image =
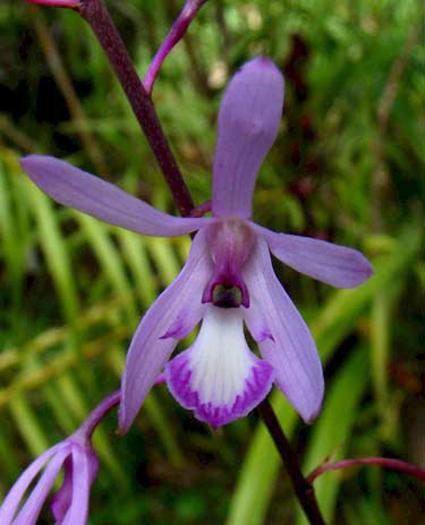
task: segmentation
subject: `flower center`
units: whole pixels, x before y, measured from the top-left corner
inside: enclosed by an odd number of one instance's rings
[[[249,297],[248,290],[241,276],[241,270],[251,254],[255,240],[255,236],[248,224],[238,218],[228,218],[219,220],[210,226],[207,232],[207,238],[211,256],[214,266],[214,273],[204,291],[202,301],[206,303],[211,303],[222,308],[235,308],[241,306],[249,307]]]
[[[239,307],[242,302],[242,292],[240,288],[236,286],[228,286],[224,284],[215,284],[212,291],[212,303],[216,306],[224,308],[230,308]]]

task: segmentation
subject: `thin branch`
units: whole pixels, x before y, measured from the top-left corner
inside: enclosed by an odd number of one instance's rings
[[[133,109],[135,115],[150,145],[173,195],[176,205],[183,216],[189,215],[194,206],[191,196],[183,179],[160,123],[155,109],[150,97],[142,83],[129,56],[123,41],[114,24],[102,0],[83,0],[78,10],[81,15],[90,25],[109,60]]]
[[[326,525],[322,516],[315,496],[314,489],[310,482],[303,476],[297,457],[284,433],[269,401],[266,398],[257,408],[259,414],[267,428],[272,438],[285,466],[294,490],[301,506],[308,520],[311,525]]]
[[[311,472],[307,478],[308,482],[311,483],[325,472],[353,467],[363,465],[373,465],[378,466],[396,471],[415,477],[421,481],[425,481],[425,470],[419,466],[396,459],[379,457],[368,457],[364,458],[349,459],[331,463],[326,463],[321,465]]]
[[[83,423],[80,428],[82,430],[86,433],[87,437],[90,438],[98,426],[109,412],[120,403],[121,397],[120,389],[111,394],[101,401],[95,409],[91,412]]]
[[[182,10],[179,14],[170,31],[166,38],[161,45],[150,65],[143,82],[145,88],[147,93],[151,93],[157,76],[164,61],[176,44],[182,39],[191,23],[200,9],[207,0],[187,0]]]
[[[194,208],[191,213],[191,217],[202,217],[207,213],[211,212],[212,208],[212,204],[211,200],[208,200]]]

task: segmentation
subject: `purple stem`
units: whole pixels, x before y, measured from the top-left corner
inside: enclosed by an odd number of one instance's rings
[[[288,474],[295,493],[307,519],[311,525],[326,525],[322,515],[315,495],[314,488],[309,480],[303,476],[297,457],[284,433],[269,401],[265,398],[257,408],[258,412],[269,432],[279,453]]]
[[[408,463],[401,460],[381,457],[367,457],[365,458],[348,459],[332,463],[326,463],[320,466],[311,472],[307,478],[308,482],[311,483],[322,474],[329,471],[348,468],[361,465],[372,465],[379,466],[400,472],[415,477],[425,482],[425,469],[421,468],[420,466]]]
[[[152,61],[145,76],[143,83],[147,93],[151,95],[154,84],[163,63],[168,55],[175,46],[183,37],[192,21],[200,9],[207,0],[187,0],[182,10],[178,16],[165,40],[164,40]]]
[[[98,405],[88,416],[81,426],[79,430],[85,433],[86,437],[91,440],[92,435],[97,427],[108,413],[116,406],[120,403],[121,394],[119,389],[108,396],[98,404]]]
[[[69,8],[74,9],[79,7],[80,1],[78,0],[26,0],[27,2],[28,3],[33,4],[44,5],[54,7],[58,7]]]
[[[211,200],[208,200],[194,208],[191,212],[190,216],[193,217],[202,217],[207,213],[211,212],[212,208],[212,205]]]
[[[153,104],[140,79],[129,56],[124,43],[113,22],[102,0],[82,0],[78,10],[81,15],[90,25],[106,54],[132,107],[134,113],[149,143],[172,193],[178,209],[183,216],[189,215],[194,206],[191,196],[183,179],[163,131]]]
[[[116,406],[120,403],[121,395],[121,391],[117,390],[109,395],[99,403],[97,407],[90,413],[78,430],[82,431],[87,438],[90,439],[96,428],[102,421],[107,414]],[[155,385],[162,385],[165,381],[165,376],[162,372],[155,381]]]

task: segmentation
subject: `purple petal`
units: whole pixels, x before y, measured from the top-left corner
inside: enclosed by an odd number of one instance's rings
[[[318,414],[321,408],[324,386],[322,367],[314,341],[306,324],[279,282],[274,273],[267,244],[264,239],[259,238],[255,251],[245,270],[245,278],[249,289],[251,300],[251,307],[245,311],[245,318],[249,329],[254,338],[258,341],[261,353],[264,357],[274,368],[276,379],[276,383],[306,422],[311,422]]]
[[[39,186],[42,190],[59,203],[76,209],[111,224],[146,235],[159,236],[176,236],[195,231],[208,222],[209,218],[180,218],[171,216],[154,208],[146,203],[127,193],[118,187],[79,169],[61,160],[42,155],[31,155],[21,160],[21,164],[24,170],[34,183]]]
[[[88,510],[91,480],[90,469],[90,459],[85,450],[78,446],[74,446],[72,454],[73,470],[72,493],[72,501],[61,525],[86,525],[88,518]]]
[[[78,498],[75,497],[76,491],[75,486],[78,485],[79,489],[86,486],[88,494],[91,485],[95,479],[97,475],[99,464],[96,454],[91,446],[86,444],[83,445],[73,442],[73,453],[65,459],[64,466],[64,478],[61,487],[51,500],[50,505],[52,511],[55,519],[58,524],[67,523],[68,517],[75,515],[78,517],[68,522],[74,525],[80,522],[75,519],[80,519],[80,515],[85,515],[78,506]],[[80,439],[79,434],[81,430],[77,430],[74,436],[78,436],[78,442]],[[88,473],[88,485],[86,482],[86,470]],[[81,441],[83,444],[86,440],[84,436]],[[81,453],[85,454],[81,460]],[[76,505],[79,510],[74,510]],[[87,508],[85,514],[87,519]],[[86,523],[85,520],[80,523]],[[87,503],[86,507],[88,507],[88,498]],[[81,462],[83,465],[79,466]]]
[[[8,525],[12,521],[15,514],[26,491],[34,479],[47,462],[58,450],[63,444],[58,444],[41,454],[21,475],[11,489],[4,500],[0,510],[0,523],[3,525]]]
[[[122,398],[120,406],[119,421],[121,432],[127,431],[150,389],[154,384],[164,365],[177,343],[176,339],[180,339],[189,333],[200,319],[205,308],[201,301],[203,290],[212,271],[212,265],[208,252],[205,236],[205,232],[201,230],[194,238],[188,260],[179,275],[169,287],[160,295],[145,315],[138,327],[132,340],[128,354],[122,382]]]
[[[72,455],[67,457],[64,463],[64,478],[60,489],[55,493],[50,502],[50,507],[57,523],[62,523],[63,520],[70,506],[72,499],[73,473]]]
[[[70,448],[65,446],[60,450],[57,453],[48,464],[36,485],[12,525],[35,525],[37,519],[46,500],[61,469],[65,459],[70,454]]]
[[[353,288],[363,283],[372,275],[373,270],[369,262],[363,254],[354,249],[321,240],[294,235],[276,233],[256,225],[255,228],[263,234],[267,241],[270,249],[274,255],[287,265],[300,272],[326,283],[339,288]]]
[[[213,167],[213,185],[212,210],[214,216],[237,216],[241,218],[249,218],[251,214],[252,197],[256,176],[264,158],[270,149],[277,135],[282,114],[284,90],[283,76],[270,59],[260,57],[245,64],[242,68],[232,79],[224,95],[218,119],[218,135]]]
[[[201,329],[193,345],[169,362],[165,370],[168,386],[172,394],[181,405],[188,409],[194,410],[196,418],[208,423],[215,428],[245,416],[263,400],[270,390],[273,380],[273,369],[270,364],[257,358],[248,348],[243,331],[243,313],[241,308],[226,309],[210,306],[205,314]]]

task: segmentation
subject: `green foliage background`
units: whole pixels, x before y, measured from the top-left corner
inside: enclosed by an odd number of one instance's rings
[[[274,405],[303,462],[306,474],[326,459],[370,455],[392,456],[425,464],[425,429],[423,343],[423,302],[425,267],[422,257],[425,168],[423,4],[418,0],[210,0],[203,8],[187,36],[165,63],[153,95],[158,112],[197,204],[209,198],[211,160],[214,149],[216,116],[224,83],[242,62],[262,52],[270,55],[286,74],[286,110],[279,137],[261,171],[255,196],[255,219],[271,228],[335,240],[363,250],[373,261],[376,276],[357,290],[337,291],[276,265],[283,282],[311,326],[326,366],[327,390],[323,413],[313,426],[306,428],[278,392],[273,393]],[[77,14],[58,9],[35,9],[18,0],[2,0],[0,14],[0,501],[23,467],[47,447],[67,436],[102,397],[118,387],[128,342],[140,316],[178,272],[189,248],[189,239],[149,239],[114,228],[54,204],[26,179],[17,162],[24,153],[41,152],[58,156],[105,177],[167,211],[174,212],[173,203],[153,157],[93,35]],[[267,432],[254,415],[214,433],[178,406],[162,386],[151,394],[131,432],[123,440],[114,435],[115,421],[112,415],[95,436],[103,468],[92,492],[92,525],[210,525],[275,525],[304,523]],[[425,511],[423,486],[401,475],[372,468],[324,474],[315,484],[321,506],[329,523],[354,525],[419,524]],[[177,0],[108,0],[108,5],[142,76],[183,1]]]

